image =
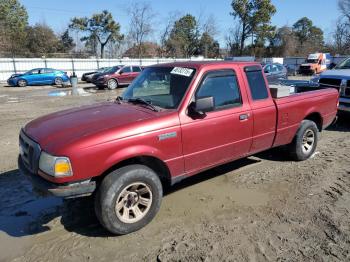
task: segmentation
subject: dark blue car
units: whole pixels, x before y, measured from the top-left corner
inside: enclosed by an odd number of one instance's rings
[[[65,72],[58,70],[50,68],[37,68],[29,71],[23,74],[15,74],[10,77],[7,81],[7,83],[11,86],[15,86],[24,87],[28,85],[49,85],[53,84],[57,85],[61,85],[64,83],[69,81],[69,78]]]

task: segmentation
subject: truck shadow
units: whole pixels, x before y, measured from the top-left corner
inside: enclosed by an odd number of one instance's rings
[[[350,113],[338,113],[338,118],[335,124],[332,125],[327,128],[328,131],[345,132],[350,132]]]
[[[54,197],[45,197],[37,195],[33,192],[31,184],[24,178],[20,175],[18,170],[14,170],[0,174],[0,185],[1,189],[0,196],[0,231],[4,232],[11,237],[20,237],[34,235],[52,230],[51,226],[57,227],[57,224],[61,224],[67,231],[90,237],[100,237],[113,236],[100,225],[95,215],[93,205],[94,202],[93,197],[89,197],[77,199],[70,199],[64,200]],[[187,187],[206,181],[234,170],[260,162],[259,160],[246,158],[220,166],[184,180],[170,188],[165,190],[165,196],[175,193]]]

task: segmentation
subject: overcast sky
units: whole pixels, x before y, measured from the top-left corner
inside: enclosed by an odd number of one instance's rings
[[[58,1],[36,0],[21,0],[21,3],[26,7],[29,14],[29,21],[31,25],[40,22],[45,22],[57,32],[61,32],[65,30],[71,18],[75,16],[89,16],[93,13],[106,9],[110,11],[121,25],[121,32],[126,33],[128,29],[129,18],[126,10],[132,1],[124,0],[62,0]],[[306,16],[313,21],[315,25],[323,29],[325,33],[325,37],[328,38],[333,29],[339,13],[337,6],[337,0],[271,0],[276,7],[277,12],[272,19],[272,23],[277,26],[290,25],[294,23],[300,18]],[[222,45],[224,42],[224,38],[229,28],[233,26],[233,19],[229,14],[231,10],[230,4],[231,0],[175,0],[171,1],[167,0],[154,0],[148,1],[152,6],[155,13],[155,23],[156,27],[162,25],[170,13],[177,11],[181,14],[190,13],[197,16],[201,13],[208,15],[213,14],[216,18],[220,33],[217,37]]]

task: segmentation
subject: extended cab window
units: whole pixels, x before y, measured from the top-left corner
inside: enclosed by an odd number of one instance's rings
[[[242,105],[241,97],[235,73],[230,70],[221,70],[223,71],[212,72],[206,75],[201,84],[195,95],[196,99],[200,98],[209,97],[213,96],[214,100],[214,110],[219,110],[233,107]]]
[[[245,68],[246,75],[248,80],[249,86],[253,100],[261,100],[269,98],[266,84],[261,68],[257,66],[250,66]]]

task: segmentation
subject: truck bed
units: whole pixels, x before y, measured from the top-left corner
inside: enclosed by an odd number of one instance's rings
[[[299,84],[294,86],[296,92],[285,97],[273,99],[277,109],[277,115],[276,136],[274,146],[278,146],[286,143],[286,141],[292,142],[294,136],[300,125],[300,120],[307,118],[317,118],[322,119],[319,129],[320,131],[331,124],[337,111],[337,104],[333,102],[339,99],[334,99],[340,95],[334,88],[321,87],[317,85],[309,84]],[[312,112],[320,112],[317,114],[312,114]]]

